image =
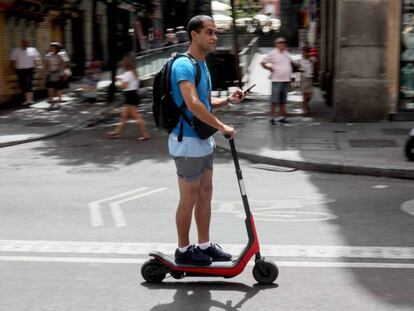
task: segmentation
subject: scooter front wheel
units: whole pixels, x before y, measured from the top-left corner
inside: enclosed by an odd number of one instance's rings
[[[405,147],[405,154],[408,160],[410,161],[414,161],[414,137],[410,137],[407,141]]]
[[[278,276],[279,271],[275,263],[272,261],[267,260],[263,258],[256,262],[252,272],[254,278],[258,283],[263,284],[270,284],[274,282]]]
[[[147,282],[152,283],[161,283],[165,277],[166,276],[165,267],[161,263],[154,259],[150,259],[143,264],[141,268],[141,272],[142,276]]]

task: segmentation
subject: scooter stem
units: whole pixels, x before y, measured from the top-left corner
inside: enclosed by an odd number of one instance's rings
[[[229,142],[234,163],[240,191],[246,216],[246,220],[245,221],[249,239],[249,243],[257,243],[257,248],[258,246],[257,235],[252,214],[251,213],[249,204],[242,174],[242,171],[239,164],[238,155],[236,150],[235,143],[232,137]],[[262,257],[258,250],[255,254],[256,256],[256,260],[258,260]]]

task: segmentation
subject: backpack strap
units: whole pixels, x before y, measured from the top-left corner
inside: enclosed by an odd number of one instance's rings
[[[197,61],[190,53],[186,52],[184,55],[190,59],[193,64],[196,68],[196,76],[195,81],[195,85],[197,88],[199,84],[201,79],[201,70],[200,66]]]
[[[188,125],[192,126],[192,123],[189,117],[186,115],[185,110],[187,107],[184,101],[183,102],[179,108],[180,113],[182,117],[180,121],[180,128],[178,137],[178,141],[181,142],[183,138],[183,123],[182,119],[186,121]],[[201,79],[201,70],[200,66],[197,61],[190,53],[187,52],[176,57],[186,57],[192,62],[196,69],[195,85],[197,88],[199,84]]]

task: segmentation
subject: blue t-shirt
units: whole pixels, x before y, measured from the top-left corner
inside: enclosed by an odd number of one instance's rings
[[[169,137],[168,143],[170,155],[176,156],[201,157],[212,153],[214,148],[215,143],[212,137],[204,140],[200,139],[197,134],[185,120],[181,120],[173,130]],[[195,65],[186,57],[181,57],[174,62],[172,67],[171,82],[173,98],[177,106],[181,106],[184,100],[179,88],[179,83],[182,81],[189,81],[195,85],[196,71]],[[200,101],[211,111],[211,105],[209,100],[211,89],[211,81],[209,72],[205,61],[198,61],[201,71],[200,81],[196,89]],[[181,121],[183,124],[183,140],[178,143],[178,138]],[[193,114],[188,109],[184,109],[185,112],[189,119],[193,118]]]

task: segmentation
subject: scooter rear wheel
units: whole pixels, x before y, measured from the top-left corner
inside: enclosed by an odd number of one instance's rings
[[[405,147],[405,154],[408,160],[410,161],[414,161],[414,137],[410,137],[407,141]]]
[[[273,261],[269,261],[264,259],[259,260],[261,261],[257,261],[253,269],[253,276],[256,281],[261,284],[270,284],[274,282],[278,276],[278,269],[276,265]]]
[[[161,283],[165,277],[166,275],[165,268],[161,263],[156,260],[152,259],[150,259],[143,264],[141,268],[141,272],[142,276],[147,282],[152,283]]]

